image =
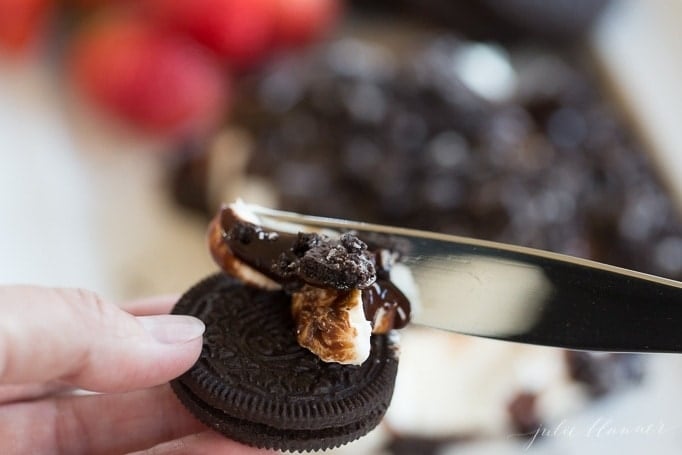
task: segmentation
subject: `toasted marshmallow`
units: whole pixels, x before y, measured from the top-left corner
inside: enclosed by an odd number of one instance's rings
[[[365,319],[361,291],[356,289],[349,291],[343,291],[306,285],[299,291],[292,294],[292,312],[297,328],[296,333],[299,344],[312,352],[326,362],[335,362],[343,364],[361,364],[369,357],[370,351],[371,323]]]
[[[220,223],[220,214],[211,221],[209,226],[208,237],[209,248],[212,255],[217,264],[228,274],[237,278],[250,285],[268,290],[277,290],[281,289],[281,285],[262,273],[237,258],[232,252],[229,247],[223,240],[224,233]]]

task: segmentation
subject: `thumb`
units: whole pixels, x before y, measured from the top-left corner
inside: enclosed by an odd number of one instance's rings
[[[188,369],[197,359],[201,351],[204,326],[200,320],[189,316],[165,315],[135,317],[112,304],[104,302],[99,296],[89,291],[72,289],[57,289],[26,286],[0,287],[0,384],[38,382],[60,379],[86,389],[103,392],[121,391],[154,386],[172,379]]]

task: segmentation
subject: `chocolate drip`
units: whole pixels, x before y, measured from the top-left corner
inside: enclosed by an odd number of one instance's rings
[[[406,296],[390,281],[386,279],[379,278],[375,283],[368,288],[362,291],[362,298],[365,315],[368,320],[374,321],[377,313],[381,308],[388,313],[394,313],[393,322],[393,329],[399,329],[405,327],[410,320],[410,303]]]
[[[261,227],[237,218],[231,210],[221,210],[221,226],[223,230],[223,239],[230,249],[234,256],[259,272],[280,283],[289,281],[275,266],[281,259],[283,254],[293,256],[292,247],[297,241],[298,235],[289,233],[270,231],[266,231]]]

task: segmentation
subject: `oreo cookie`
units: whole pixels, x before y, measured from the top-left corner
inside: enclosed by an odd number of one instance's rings
[[[187,372],[170,383],[182,403],[201,421],[230,438],[257,447],[288,451],[322,450],[342,445],[363,436],[380,422],[388,407],[392,396],[398,366],[396,347],[390,335],[372,335],[370,357],[362,365],[345,365],[324,362],[298,344],[291,312],[290,297],[281,291],[268,291],[245,285],[236,279],[219,273],[204,280],[185,293],[173,309],[173,314],[188,314],[200,318],[206,325],[203,350],[197,363]]]

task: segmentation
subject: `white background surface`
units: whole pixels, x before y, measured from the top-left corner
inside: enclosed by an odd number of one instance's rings
[[[20,65],[0,61],[0,259],[0,283],[22,282],[92,288],[113,299],[148,293],[180,291],[211,268],[203,246],[203,223],[173,209],[163,189],[163,158],[158,151],[163,146],[133,135],[99,118],[71,98],[64,86],[55,80],[55,71],[42,61],[30,61]]]

